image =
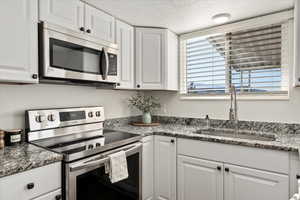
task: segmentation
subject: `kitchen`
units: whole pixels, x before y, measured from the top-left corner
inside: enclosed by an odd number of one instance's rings
[[[182,200],[205,199],[209,200],[300,199],[298,186],[300,163],[298,149],[300,145],[300,122],[299,118],[300,82],[299,58],[300,46],[300,23],[299,0],[282,0],[274,2],[270,0],[250,1],[224,0],[217,1],[191,0],[146,1],[72,0],[3,0],[0,4],[0,23],[2,27],[0,42],[0,98],[1,105],[0,136],[5,133],[5,145],[0,151],[0,199],[68,200],[91,199],[155,199]],[[127,178],[113,184],[113,159],[107,159],[120,152],[124,153]],[[86,148],[80,153],[69,152],[71,147],[82,144]],[[111,165],[108,173],[104,172],[106,167]]]

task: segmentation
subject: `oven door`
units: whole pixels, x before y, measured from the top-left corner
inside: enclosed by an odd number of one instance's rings
[[[42,78],[47,78],[88,81],[99,82],[106,82],[115,83],[119,81],[117,69],[117,57],[118,53],[117,49],[106,47],[93,42],[88,41],[83,38],[76,37],[48,29],[43,29],[41,34],[44,36],[39,38],[43,40],[39,48],[43,50],[42,62],[40,61],[42,76]]]
[[[138,143],[131,144],[96,156],[69,164],[65,165],[66,174],[65,187],[65,200],[93,200],[97,199],[114,200],[141,200],[141,178],[142,148],[142,143],[138,142]],[[126,152],[128,169],[129,177],[122,181],[112,184],[109,179],[108,174],[105,174],[105,169],[104,164],[109,161],[107,155],[123,150]]]

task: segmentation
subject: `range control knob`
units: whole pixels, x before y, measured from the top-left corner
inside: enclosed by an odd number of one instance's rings
[[[101,116],[101,112],[99,111],[98,111],[94,114],[96,114],[96,117],[100,117]]]
[[[96,143],[96,147],[100,147],[102,145],[100,143]]]
[[[45,121],[46,120],[46,116],[44,115],[40,115],[36,116],[36,122],[41,123]]]
[[[89,146],[88,144],[88,149],[93,149],[94,146],[91,144]]]
[[[88,117],[92,118],[94,116],[93,112],[89,112],[88,115]]]
[[[52,122],[56,120],[56,118],[54,114],[50,114],[49,116],[48,114],[48,121],[52,121]]]

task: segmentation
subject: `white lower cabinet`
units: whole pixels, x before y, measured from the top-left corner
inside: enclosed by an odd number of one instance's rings
[[[178,196],[179,200],[194,200],[198,199],[213,200],[285,200],[289,199],[289,167],[288,152],[246,147],[236,145],[222,144],[210,142],[182,139],[178,139],[178,157],[178,178],[177,182]]]
[[[197,200],[201,199],[206,200],[223,200],[223,173],[222,169],[223,163],[209,161],[185,156],[178,156],[178,188],[178,200]]]
[[[154,163],[154,170],[155,174],[154,178],[155,196],[155,200],[176,200],[176,138],[161,136],[155,136]]]
[[[144,138],[143,138],[142,165],[142,199],[145,200],[154,200],[154,136],[149,136]]]
[[[184,139],[177,139],[172,137],[162,136],[149,136],[143,139],[144,144],[143,149],[143,200],[244,200],[287,200],[295,191],[290,192],[290,183],[291,179],[295,179],[295,174],[291,173],[293,166],[289,167],[289,153],[282,151],[278,151],[225,144]],[[239,152],[236,155],[232,152]]]
[[[289,176],[285,175],[259,170],[225,164],[224,183],[224,188],[225,200],[252,200],[256,199],[275,200],[284,200],[289,199]]]
[[[0,200],[29,200],[37,198],[39,200],[60,200],[56,196],[60,193],[56,191],[61,189],[61,162],[56,163],[34,169],[29,170],[21,173],[6,177],[0,178]],[[53,193],[54,190],[57,193]]]
[[[143,173],[142,180],[142,200],[176,200],[176,139],[171,137],[157,136],[148,136],[143,139],[143,162],[142,169]]]
[[[34,199],[35,200],[62,200],[62,193],[60,188],[59,190],[57,190],[53,192],[51,192],[47,194]]]

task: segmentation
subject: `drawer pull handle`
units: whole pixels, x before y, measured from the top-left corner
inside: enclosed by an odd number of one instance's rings
[[[27,189],[30,190],[34,188],[34,183],[31,183],[27,184]]]
[[[55,198],[55,200],[61,200],[62,198],[62,196],[60,195],[56,195]]]
[[[228,172],[229,172],[229,168],[225,168],[225,171]]]

